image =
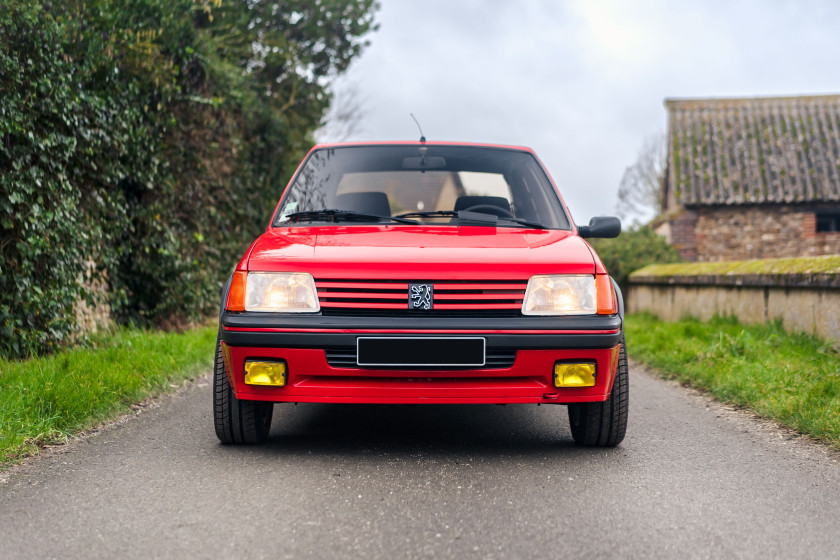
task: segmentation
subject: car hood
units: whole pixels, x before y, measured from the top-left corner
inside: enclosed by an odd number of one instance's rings
[[[305,271],[322,278],[464,279],[478,277],[492,277],[498,279],[523,279],[535,274],[594,274],[595,260],[586,242],[569,231],[486,227],[401,226],[377,225],[373,226],[351,226],[276,228],[264,233],[254,244],[247,259],[247,269],[253,271]]]

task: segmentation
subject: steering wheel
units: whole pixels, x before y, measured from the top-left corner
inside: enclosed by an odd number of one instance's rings
[[[481,204],[473,206],[464,209],[464,211],[468,211],[489,214],[504,218],[510,218],[514,217],[512,213],[502,207],[490,204]]]

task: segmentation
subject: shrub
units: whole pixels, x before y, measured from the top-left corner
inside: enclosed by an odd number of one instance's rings
[[[75,328],[74,303],[84,295],[82,281],[86,261],[99,253],[109,230],[103,223],[119,227],[119,214],[114,212],[113,195],[103,187],[118,180],[126,171],[110,154],[122,152],[127,139],[122,134],[124,118],[116,102],[85,90],[80,82],[86,69],[67,56],[69,48],[68,28],[35,2],[4,2],[0,12],[0,133],[3,148],[0,157],[0,351],[23,356],[34,349],[48,350],[65,341]]]
[[[649,226],[634,226],[622,232],[618,238],[612,239],[592,239],[592,244],[607,269],[626,293],[627,280],[630,273],[649,264],[679,262],[680,258],[678,252]]]
[[[74,305],[84,293],[87,262],[94,261],[97,277],[108,284],[112,309],[120,322],[172,327],[204,316],[217,302],[219,288],[248,241],[262,231],[292,169],[309,146],[329,101],[328,84],[362,50],[362,36],[372,29],[373,0],[285,1],[280,7],[246,0],[92,0],[49,3],[32,0],[0,0],[0,341],[0,353],[18,356],[52,350],[77,334]]]

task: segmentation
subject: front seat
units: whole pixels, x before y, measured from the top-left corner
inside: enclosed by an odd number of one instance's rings
[[[336,196],[335,205],[335,209],[354,211],[362,213],[385,217],[391,217],[391,210],[389,200],[387,194],[380,192],[361,192],[347,193]]]

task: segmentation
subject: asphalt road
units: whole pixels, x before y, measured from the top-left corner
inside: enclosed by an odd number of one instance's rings
[[[220,446],[213,434],[209,377],[125,422],[11,473],[0,485],[0,558],[221,558],[428,558],[840,558],[840,464],[836,453],[791,436],[632,367],[629,435],[617,449],[576,448],[569,434],[565,406],[429,406],[277,405],[270,443],[261,447]]]

